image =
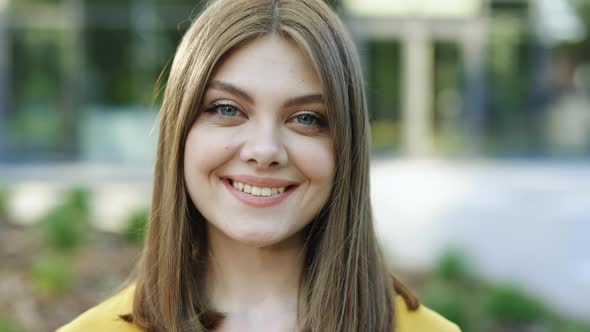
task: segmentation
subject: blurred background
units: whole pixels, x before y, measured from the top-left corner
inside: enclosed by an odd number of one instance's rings
[[[342,0],[330,2],[347,23],[361,54],[367,83],[373,143],[372,194],[378,233],[392,268],[421,295],[422,301],[469,331],[590,332],[590,81],[590,0]],[[161,73],[164,80],[177,43],[201,8],[199,0],[0,0],[0,331],[51,331],[111,294],[127,278],[139,256],[150,198],[159,102],[156,83]]]

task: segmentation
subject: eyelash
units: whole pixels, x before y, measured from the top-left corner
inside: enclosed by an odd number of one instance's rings
[[[204,110],[204,112],[209,113],[216,113],[223,117],[232,117],[234,116],[224,115],[219,112],[222,107],[230,107],[234,109],[239,113],[243,113],[237,107],[230,103],[226,102],[216,102]],[[305,126],[313,126],[326,127],[326,120],[320,115],[314,112],[308,111],[303,111],[290,118],[295,119],[301,116],[311,116],[315,122],[315,124],[307,125]]]
[[[230,103],[224,102],[216,102],[204,110],[204,112],[208,113],[212,113],[214,112],[222,116],[227,117],[232,117],[230,116],[224,115],[219,112],[222,107],[230,107],[234,109],[239,113],[241,113],[241,111],[235,106]]]
[[[315,121],[315,125],[322,127],[326,126],[326,122],[324,118],[313,112],[308,112],[304,111],[302,112],[297,114],[292,118],[296,118],[295,119],[301,116],[311,116],[314,121]]]

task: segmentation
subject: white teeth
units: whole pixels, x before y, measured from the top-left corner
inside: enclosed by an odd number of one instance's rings
[[[260,196],[261,194],[261,188],[254,186],[252,186],[251,194],[256,196]]]
[[[230,181],[231,185],[237,190],[245,192],[251,194],[255,196],[266,196],[266,197],[284,193],[287,187],[259,187],[244,183],[236,181]]]

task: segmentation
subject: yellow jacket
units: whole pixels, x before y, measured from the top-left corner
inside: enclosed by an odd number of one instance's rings
[[[106,301],[87,311],[68,324],[58,329],[57,332],[142,332],[135,325],[126,322],[119,318],[119,315],[131,312],[133,303],[134,285],[125,289]],[[415,311],[408,311],[404,301],[400,296],[396,299],[397,319],[396,328],[395,332],[461,332],[458,327],[433,311],[423,306]]]

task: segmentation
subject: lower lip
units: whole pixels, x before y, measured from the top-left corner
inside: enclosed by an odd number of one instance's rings
[[[224,180],[222,181],[231,194],[244,204],[255,207],[268,207],[280,204],[282,202],[290,196],[293,191],[294,191],[295,187],[291,187],[283,193],[271,196],[256,196],[240,191],[235,188],[230,184],[229,180]]]

